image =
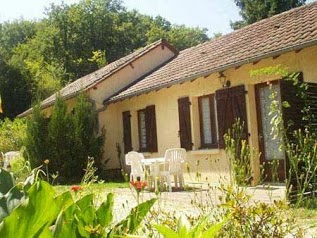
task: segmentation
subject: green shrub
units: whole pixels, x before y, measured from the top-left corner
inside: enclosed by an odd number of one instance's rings
[[[38,167],[38,166],[42,165],[45,159],[49,158],[50,154],[50,148],[48,145],[48,120],[45,116],[40,107],[40,105],[35,105],[33,109],[32,115],[28,118],[27,123],[25,144],[26,148],[26,154],[32,168]]]
[[[4,152],[11,151],[19,151],[24,144],[24,142],[26,135],[26,123],[25,119],[18,119],[18,118],[12,121],[7,118],[2,121],[0,121],[0,151]]]
[[[247,141],[242,139],[242,135],[244,128],[244,123],[241,123],[239,118],[237,118],[234,124],[229,128],[227,132],[224,136],[225,146],[225,150],[230,162],[230,169],[231,175],[233,182],[239,185],[250,185],[253,178],[252,173],[251,167],[251,163],[252,159],[259,159],[255,156],[258,156],[253,149],[249,146]]]
[[[66,103],[62,98],[58,96],[55,102],[53,111],[49,119],[42,113],[39,106],[34,107],[33,113],[28,121],[27,128],[26,148],[32,168],[43,165],[45,160],[49,160],[49,173],[54,174],[59,174],[59,182],[66,183],[79,182],[81,177],[83,176],[88,157],[93,157],[98,168],[101,168],[101,162],[104,140],[104,134],[98,134],[98,118],[93,104],[86,95],[82,94],[77,97],[77,102],[71,114],[69,113]]]

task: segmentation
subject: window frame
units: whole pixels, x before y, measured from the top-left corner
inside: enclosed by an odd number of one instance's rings
[[[215,94],[209,94],[207,95],[199,96],[198,99],[199,120],[200,126],[200,138],[201,142],[200,145],[200,149],[211,149],[218,148],[219,144],[218,134],[217,121],[217,114],[215,98]],[[203,120],[203,113],[202,100],[206,98],[210,99],[209,100],[209,102],[210,118],[209,116],[211,131],[211,138],[212,142],[210,143],[206,143],[205,140],[205,132]]]
[[[147,152],[148,149],[147,140],[146,141],[145,147],[142,147],[141,130],[141,113],[144,113],[144,119],[145,133],[145,137],[147,136],[146,127],[146,109],[144,108],[145,109],[141,109],[137,111],[138,117],[138,124],[139,140],[139,151],[142,152]]]
[[[138,115],[138,122],[139,142],[139,151],[142,152],[148,152],[153,153],[158,152],[157,135],[156,115],[155,110],[155,105],[151,105],[137,111]],[[145,147],[142,147],[141,126],[141,113],[144,113],[145,133]]]

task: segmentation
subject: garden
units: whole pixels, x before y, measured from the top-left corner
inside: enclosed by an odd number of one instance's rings
[[[37,104],[33,108],[32,117],[25,119],[5,120],[0,123],[0,151],[20,151],[21,155],[12,160],[8,171],[0,168],[0,237],[142,237],[189,237],[193,238],[228,237],[313,237],[317,232],[315,225],[317,217],[317,201],[315,197],[316,172],[317,168],[317,151],[316,134],[308,126],[304,130],[288,131],[281,116],[276,116],[272,122],[275,135],[284,138],[284,148],[290,161],[289,176],[286,182],[285,195],[280,199],[273,199],[274,187],[270,185],[262,186],[270,200],[264,201],[254,199],[255,192],[250,192],[250,178],[252,174],[249,161],[260,156],[240,137],[244,125],[238,119],[225,136],[227,155],[231,163],[232,183],[213,186],[207,183],[202,184],[197,173],[197,183],[186,187],[185,191],[171,193],[158,189],[153,192],[146,191],[146,181],[127,182],[127,175],[124,170],[116,183],[108,182],[114,179],[101,172],[102,163],[101,158],[105,135],[103,129],[98,127],[97,115],[92,104],[86,96],[82,94],[77,99],[77,103],[70,114],[65,102],[60,97],[56,101],[51,115],[48,119]],[[300,93],[308,86],[297,80],[297,75],[288,76],[292,83],[297,85]],[[274,103],[275,93],[272,91],[272,112],[282,109]],[[307,108],[305,120],[312,120]],[[290,106],[284,102],[285,107]]]

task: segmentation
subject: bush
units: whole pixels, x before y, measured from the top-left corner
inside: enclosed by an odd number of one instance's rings
[[[7,118],[2,121],[0,121],[0,151],[4,152],[11,151],[19,151],[24,144],[24,142],[26,135],[26,123],[25,119],[16,119],[13,121]]]
[[[104,135],[98,135],[98,125],[97,114],[92,103],[85,94],[81,94],[77,99],[77,103],[72,113],[68,113],[68,109],[66,104],[63,99],[58,96],[55,102],[54,109],[49,119],[42,113],[39,106],[35,107],[32,115],[28,121],[27,131],[26,148],[31,164],[32,168],[36,167],[43,164],[45,160],[49,160],[50,166],[50,173],[59,173],[60,182],[79,182],[84,173],[84,169],[86,165],[88,157],[94,157],[97,167],[100,167],[103,149]]]

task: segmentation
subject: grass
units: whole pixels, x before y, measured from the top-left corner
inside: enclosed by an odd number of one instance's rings
[[[91,184],[88,186],[89,190],[95,193],[95,194],[99,194],[108,190],[111,191],[114,189],[119,188],[127,188],[129,187],[129,183],[125,182],[104,182],[106,183],[101,183]],[[64,192],[69,191],[72,185],[57,185],[59,186],[55,186],[55,189],[58,195]]]

